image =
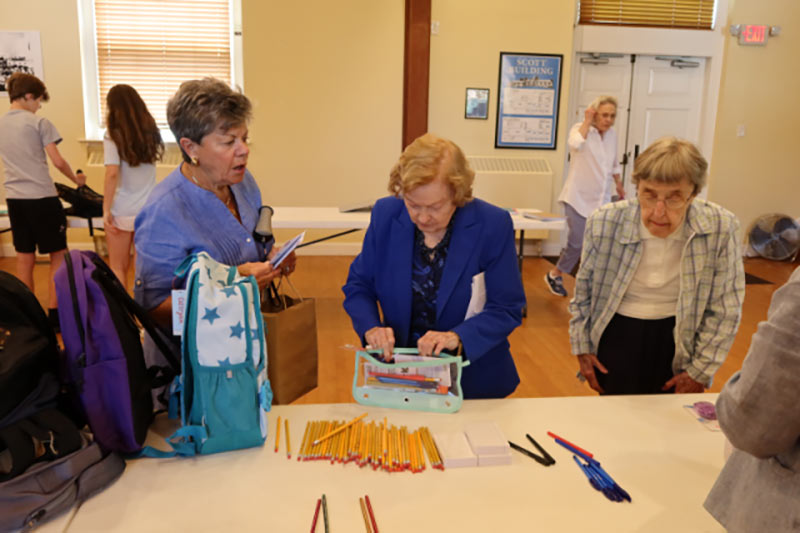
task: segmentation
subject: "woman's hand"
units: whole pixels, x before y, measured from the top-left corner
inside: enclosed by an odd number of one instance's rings
[[[119,234],[120,230],[114,224],[112,215],[109,210],[108,212],[104,212],[103,217],[103,228],[107,235],[108,234],[115,235]]]
[[[393,352],[395,341],[394,333],[392,328],[376,326],[365,332],[364,336],[369,348],[377,350],[383,350],[383,360],[388,362],[393,359]]]
[[[288,275],[292,273],[295,269],[296,265],[296,255],[293,250],[288,256],[284,258],[284,259],[279,266],[279,273],[282,275]],[[282,247],[274,245],[267,257],[268,261],[271,261],[278,253]]]
[[[587,381],[590,387],[599,393],[603,393],[604,391],[598,382],[595,372],[595,368],[607,375],[608,371],[601,362],[600,363],[595,354],[581,354],[577,356],[580,367],[580,372]]]
[[[264,289],[269,282],[280,275],[280,270],[273,268],[269,261],[265,261],[263,262],[255,262],[243,263],[237,267],[239,274],[246,277],[251,275],[255,277],[259,289]]]
[[[675,388],[675,393],[697,393],[704,392],[705,386],[701,383],[694,380],[689,376],[688,372],[685,371],[676,375],[664,384],[662,390],[666,391],[673,387]]]
[[[459,335],[452,331],[443,332],[430,330],[426,332],[417,342],[418,351],[420,356],[424,356],[439,355],[443,349],[454,350],[458,348],[460,341]]]

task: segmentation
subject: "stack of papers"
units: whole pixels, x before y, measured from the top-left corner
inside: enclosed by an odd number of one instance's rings
[[[484,466],[512,464],[511,450],[503,433],[494,422],[475,422],[468,425],[463,432],[437,433],[433,435],[435,442],[446,468],[473,466]]]

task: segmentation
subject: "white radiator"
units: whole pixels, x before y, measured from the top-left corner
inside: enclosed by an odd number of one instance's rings
[[[553,173],[548,161],[541,158],[520,158],[493,156],[466,156],[475,174],[474,195],[495,205],[506,208],[534,208],[547,212],[551,211]]]

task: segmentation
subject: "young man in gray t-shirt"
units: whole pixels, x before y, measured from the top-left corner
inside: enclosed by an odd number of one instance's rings
[[[63,260],[66,249],[66,219],[49,172],[46,156],[50,157],[53,164],[64,175],[80,186],[86,183],[83,173],[74,174],[70,166],[59,153],[57,145],[62,140],[53,124],[45,118],[34,115],[41,107],[41,102],[50,100],[44,83],[34,76],[22,73],[15,73],[6,80],[6,86],[11,102],[10,111],[0,118],[0,157],[4,163],[6,199],[17,258],[17,275],[30,289],[34,290],[33,271],[37,245],[40,253],[48,253],[50,258],[49,309],[50,321],[57,327],[56,298],[53,276]]]

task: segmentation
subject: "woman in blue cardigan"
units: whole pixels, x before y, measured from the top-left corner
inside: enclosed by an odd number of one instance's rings
[[[395,346],[417,347],[421,355],[437,355],[443,350],[456,354],[461,344],[463,354],[471,363],[463,371],[461,384],[465,398],[505,398],[520,384],[507,337],[520,324],[525,297],[514,249],[514,231],[510,215],[502,209],[472,197],[473,172],[460,148],[450,141],[426,133],[407,147],[391,172],[388,189],[394,194],[375,203],[361,252],[352,263],[344,290],[344,305],[363,344],[390,354]],[[481,306],[480,292],[485,292],[485,303]]]

